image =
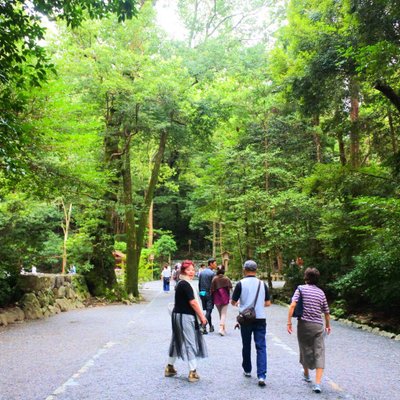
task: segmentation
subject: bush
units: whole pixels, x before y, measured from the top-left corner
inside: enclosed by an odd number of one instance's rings
[[[15,292],[15,288],[17,281],[18,277],[18,273],[15,271],[10,269],[5,266],[0,266],[0,307],[6,306],[15,300],[16,293]]]
[[[392,310],[400,309],[400,292],[398,288],[400,280],[400,260],[397,247],[390,247],[390,244],[388,249],[387,246],[377,246],[355,258],[355,268],[335,282],[333,286],[344,299],[351,305],[356,305],[365,304],[375,306],[383,310],[388,309],[388,304]]]

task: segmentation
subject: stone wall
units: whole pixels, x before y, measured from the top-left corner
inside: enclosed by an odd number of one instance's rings
[[[70,310],[84,307],[83,301],[90,297],[84,278],[79,275],[32,274],[20,275],[19,289],[23,295],[15,307],[8,308],[0,311],[0,325],[5,325],[27,319],[39,319]]]

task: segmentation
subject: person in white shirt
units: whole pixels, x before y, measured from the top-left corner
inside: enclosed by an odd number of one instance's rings
[[[170,266],[167,264],[165,264],[162,271],[161,276],[161,277],[163,281],[163,288],[164,292],[169,292],[170,288],[171,270]]]

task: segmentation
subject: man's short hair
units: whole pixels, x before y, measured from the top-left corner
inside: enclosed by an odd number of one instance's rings
[[[243,269],[249,271],[256,271],[257,269],[257,263],[255,261],[251,260],[247,260],[243,265]]]
[[[215,262],[216,262],[216,259],[212,258],[208,259],[208,266],[209,266]]]

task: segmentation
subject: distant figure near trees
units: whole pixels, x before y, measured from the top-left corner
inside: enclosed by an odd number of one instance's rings
[[[163,288],[164,292],[169,292],[170,288],[171,270],[170,266],[168,264],[164,264],[163,270],[162,270],[161,274],[161,278],[163,282]]]

